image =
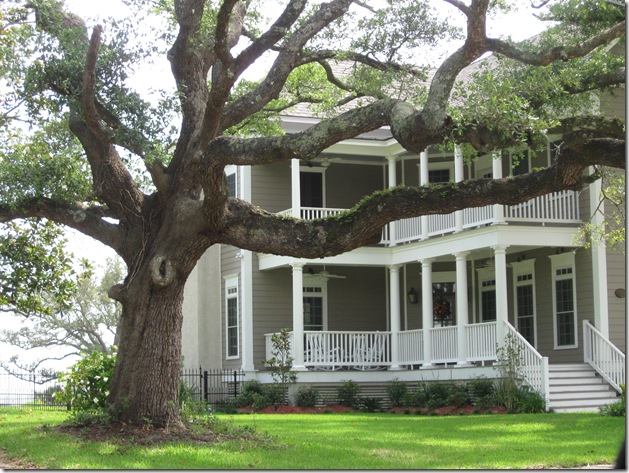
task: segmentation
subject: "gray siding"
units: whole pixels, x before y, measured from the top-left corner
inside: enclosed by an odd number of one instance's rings
[[[365,196],[373,193],[374,191],[383,189],[384,182],[383,177],[383,167],[379,166],[353,165],[332,162],[325,172],[326,200],[327,206],[331,208],[351,208]]]
[[[626,289],[626,274],[625,257],[620,252],[609,249],[607,251],[607,276],[608,292],[607,290],[609,317],[609,330],[610,340],[626,354],[626,297],[617,297],[615,293],[616,289]]]
[[[274,163],[271,164],[252,167],[252,203],[253,203],[270,212],[279,212],[291,208],[291,170],[290,163]]]

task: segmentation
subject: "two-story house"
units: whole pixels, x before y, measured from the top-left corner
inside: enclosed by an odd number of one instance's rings
[[[383,229],[381,242],[337,256],[313,260],[254,253],[229,246],[212,246],[202,259],[188,281],[184,306],[184,364],[188,367],[215,367],[244,370],[248,379],[271,380],[262,360],[270,357],[271,335],[286,327],[292,331],[292,355],[299,382],[325,388],[349,379],[365,385],[380,386],[395,378],[406,381],[492,377],[497,344],[510,333],[525,357],[527,382],[546,397],[549,409],[580,410],[597,406],[615,396],[606,383],[617,389],[624,382],[625,320],[625,257],[599,244],[586,250],[577,237],[579,226],[591,217],[600,203],[600,180],[581,192],[562,191],[513,206],[496,205],[393,222]],[[231,193],[266,210],[305,219],[329,216],[353,206],[365,195],[400,184],[412,186],[485,177],[507,177],[551,164],[561,138],[549,136],[545,151],[505,150],[465,163],[458,149],[447,153],[433,146],[418,154],[407,153],[384,128],[332,146],[312,162],[292,162],[226,169]],[[600,112],[624,118],[624,89],[617,94],[600,96]],[[307,113],[284,114],[283,125],[288,134],[304,130],[318,120]],[[525,155],[515,164],[514,154]]]

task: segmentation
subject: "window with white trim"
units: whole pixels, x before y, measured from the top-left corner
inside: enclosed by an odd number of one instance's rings
[[[237,197],[237,172],[236,174],[237,169],[236,166],[231,165],[226,167],[225,171],[228,190],[228,196],[233,198]]]
[[[535,286],[534,259],[512,263],[513,273],[514,299],[516,319],[516,327],[518,331],[532,346],[536,347],[536,314],[535,291]]]
[[[576,303],[576,286],[574,252],[569,252],[556,255],[550,255],[552,269],[554,330],[555,336],[554,338],[555,348],[576,348],[578,345],[578,333]]]
[[[225,280],[225,303],[226,325],[226,358],[239,358],[239,341],[240,335],[239,330],[238,277],[232,277]]]
[[[496,284],[494,267],[488,268],[478,268],[479,284],[480,322],[491,322],[496,321],[497,317]]]

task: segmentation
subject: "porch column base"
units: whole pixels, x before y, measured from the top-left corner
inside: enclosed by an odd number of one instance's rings
[[[406,367],[399,365],[392,365],[387,368],[388,371],[399,371],[406,370]]]
[[[420,370],[427,369],[432,369],[437,368],[437,366],[431,363],[426,363],[421,365]]]
[[[309,370],[304,366],[306,365],[294,365],[291,369],[294,371],[304,372]]]
[[[459,368],[470,367],[474,366],[473,364],[466,361],[464,362],[458,362],[455,366],[455,368]]]

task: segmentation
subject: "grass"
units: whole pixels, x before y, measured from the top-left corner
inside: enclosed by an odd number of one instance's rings
[[[572,467],[590,464],[613,463],[625,431],[625,418],[586,414],[485,415],[436,417],[381,413],[377,414],[354,413],[350,414],[283,415],[259,414],[229,416],[221,415],[235,426],[249,426],[272,435],[277,441],[272,444],[236,440],[207,445],[188,443],[164,444],[150,447],[126,443],[83,441],[68,435],[57,433],[50,427],[65,420],[65,413],[3,409],[0,413],[0,448],[11,458],[25,460],[47,469],[377,469],[447,469],[470,468],[477,469],[551,467]]]

